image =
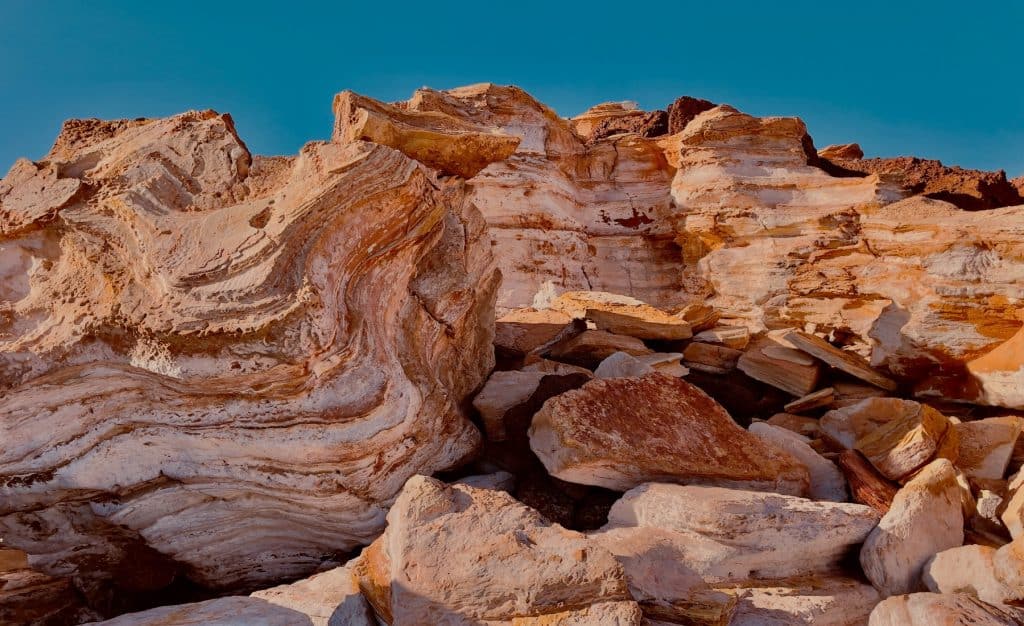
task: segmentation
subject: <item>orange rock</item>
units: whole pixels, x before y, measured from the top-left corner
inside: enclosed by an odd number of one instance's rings
[[[548,400],[535,416],[530,429],[530,446],[553,476],[567,481],[624,490],[649,481],[728,486],[793,494],[804,494],[808,486],[807,470],[791,457],[740,428],[719,405],[697,388],[680,379],[657,373],[638,378],[618,378],[591,381],[579,389]]]

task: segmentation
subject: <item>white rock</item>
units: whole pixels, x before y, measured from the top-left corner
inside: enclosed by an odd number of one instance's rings
[[[991,547],[979,545],[965,545],[940,552],[928,561],[923,570],[923,580],[930,591],[941,593],[969,593],[988,603],[1003,603],[1016,594],[996,577],[993,560],[997,551]]]
[[[889,598],[878,604],[871,614],[868,626],[1016,626],[1024,623],[1024,613],[1006,606],[995,606],[984,602],[969,594],[914,593]]]
[[[837,466],[810,447],[808,439],[790,430],[763,422],[754,422],[747,430],[767,442],[787,452],[807,467],[810,478],[809,495],[810,499],[843,502],[847,500],[846,479]]]

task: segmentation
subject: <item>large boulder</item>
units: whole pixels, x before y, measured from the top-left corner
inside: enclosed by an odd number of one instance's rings
[[[0,533],[6,545],[28,551],[33,566],[46,574],[115,581],[124,591],[149,591],[183,575],[206,587],[256,586],[308,574],[333,555],[368,543],[383,529],[386,508],[409,476],[451,468],[475,452],[481,436],[463,412],[463,401],[493,366],[493,308],[499,277],[492,265],[485,225],[459,179],[448,178],[393,148],[363,140],[308,143],[295,158],[252,158],[227,116],[204,110],[162,119],[113,122],[86,120],[66,123],[53,149],[40,163],[20,162],[0,185],[0,430]]]
[[[553,476],[566,481],[624,491],[645,482],[658,481],[727,486],[801,494],[806,492],[809,480],[807,469],[789,455],[740,428],[722,407],[699,389],[680,379],[660,373],[654,373],[638,378],[599,379],[547,401],[534,418],[530,428],[530,446]]]
[[[964,526],[959,489],[954,468],[948,460],[940,459],[929,464],[897,493],[889,510],[866,539],[860,553],[860,562],[868,579],[885,596],[903,594],[923,590],[922,571],[928,560],[939,552],[962,545],[964,538]]]
[[[361,589],[379,615],[394,626],[416,624],[531,623],[528,618],[555,620],[555,614],[589,608],[596,615],[610,609],[596,606],[607,602],[625,604],[612,612],[639,615],[630,596],[623,570],[612,554],[584,536],[551,523],[504,492],[454,484],[449,486],[430,478],[419,476],[410,479],[390,510],[386,532],[361,554],[355,572]],[[575,622],[598,625],[601,621]]]

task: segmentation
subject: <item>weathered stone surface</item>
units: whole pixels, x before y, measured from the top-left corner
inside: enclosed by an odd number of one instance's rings
[[[594,377],[600,378],[638,377],[657,372],[672,376],[685,376],[689,371],[679,364],[683,355],[679,353],[656,353],[638,356],[633,356],[623,352],[617,352],[603,361],[594,372]]]
[[[830,145],[818,151],[818,156],[824,159],[832,160],[837,159],[859,159],[863,158],[864,154],[859,144],[855,143],[849,143],[847,144],[838,144]]]
[[[692,342],[684,349],[683,358],[688,366],[714,373],[724,372],[734,369],[738,360],[743,355],[741,351],[723,346],[699,342]]]
[[[546,374],[539,371],[497,371],[492,373],[483,387],[473,400],[473,405],[480,414],[487,438],[492,441],[504,441],[507,436],[503,419],[506,412],[528,401]]]
[[[653,350],[647,348],[641,340],[635,338],[599,330],[587,330],[580,334],[553,346],[550,353],[551,358],[589,368],[596,368],[601,362],[617,352],[623,352],[635,356],[652,354]]]
[[[49,626],[54,625],[76,624],[101,618],[86,606],[84,600],[68,578],[52,577],[30,568],[25,554],[19,551],[0,549],[0,624]]]
[[[521,357],[531,353],[540,352],[550,345],[583,331],[568,315],[559,311],[527,309],[518,309],[496,319],[494,344],[501,355],[511,357]]]
[[[921,572],[926,562],[934,555],[944,550],[960,546],[964,540],[963,521],[959,491],[953,466],[948,460],[940,459],[931,463],[902,487],[896,495],[889,510],[866,539],[860,553],[860,562],[867,577],[884,596],[910,593],[922,589]]]
[[[623,491],[645,482],[659,481],[730,486],[798,494],[806,492],[808,481],[807,470],[790,456],[764,443],[735,424],[722,407],[700,390],[680,379],[655,372],[641,378],[618,378],[591,381],[581,388],[550,399],[534,418],[530,430],[530,446],[553,476],[571,482],[600,486]]]
[[[362,554],[355,569],[361,589],[378,614],[394,626],[414,624],[474,623],[482,621],[509,622],[517,618],[539,618],[521,623],[560,623],[553,614],[606,602],[631,600],[622,568],[611,554],[584,536],[551,523],[504,492],[478,489],[459,484],[447,486],[434,479],[418,476],[410,479],[388,514],[388,526],[383,536]]]
[[[898,490],[898,486],[887,479],[857,450],[845,450],[838,455],[837,464],[841,469],[846,479],[853,500],[871,507],[883,515],[888,512]]]
[[[959,450],[956,461],[957,467],[969,478],[977,479],[998,480],[1004,477],[1015,445],[1022,428],[1022,418],[1013,416],[992,418],[960,423],[955,425],[959,441]]]
[[[817,438],[820,428],[818,419],[811,417],[790,414],[785,412],[772,415],[766,422],[771,425],[781,427],[808,438],[813,439]]]
[[[835,464],[823,457],[808,445],[808,439],[787,429],[762,422],[750,424],[749,431],[769,444],[790,454],[807,468],[810,479],[808,495],[811,499],[843,502],[847,500],[846,480]]]
[[[822,339],[814,335],[798,331],[794,331],[785,335],[785,339],[799,349],[823,361],[827,364],[860,379],[887,390],[892,391],[896,389],[896,383],[887,377],[876,372],[858,355],[838,349]]]
[[[621,542],[636,546],[649,541],[653,544],[672,545],[672,557],[696,572],[708,583],[743,582],[753,579],[773,579],[827,572],[835,569],[848,550],[862,542],[878,521],[878,515],[868,507],[849,503],[819,502],[777,494],[717,488],[651,483],[627,492],[611,509],[606,526],[592,536],[606,546]]]
[[[947,444],[953,451],[952,458],[955,462],[959,443],[957,431],[945,416],[926,405],[918,405],[916,411],[904,411],[900,408],[898,413],[872,431],[857,439],[853,447],[859,451],[885,476],[891,480],[902,481],[939,454],[941,448]]]
[[[797,413],[808,411],[832,405],[834,398],[834,389],[831,387],[826,387],[786,404],[784,408],[786,412]]]
[[[206,111],[127,123],[69,122],[40,170],[21,166],[0,201],[0,436],[0,532],[6,545],[25,550],[42,573],[101,581],[120,577],[151,590],[182,574],[205,586],[251,585],[309,574],[325,557],[369,542],[383,527],[385,508],[411,474],[451,468],[476,450],[480,435],[461,410],[461,403],[493,366],[491,321],[499,277],[492,267],[484,223],[458,179],[446,179],[394,149],[365,141],[310,142],[295,158],[254,159],[235,133],[230,117]],[[88,188],[28,200],[36,187],[54,185],[51,168]]]
[[[1024,326],[1017,333],[985,354],[967,363],[966,367],[973,378],[981,387],[981,398],[988,404],[1024,410]]]
[[[841,168],[864,175],[874,174],[900,184],[909,192],[953,203],[962,209],[973,210],[983,210],[1024,204],[1024,198],[1008,179],[1003,171],[989,172],[946,166],[939,161],[912,157],[862,159],[863,155],[855,156],[851,153],[826,155],[824,150],[818,154]]]
[[[1013,600],[1018,605],[1020,600],[1024,600],[1024,540],[1017,539],[995,550],[992,561],[993,573],[996,579],[1006,587],[1011,592],[1007,597],[1007,601]]]
[[[668,108],[668,130],[670,134],[675,134],[683,131],[690,122],[701,113],[717,106],[710,101],[689,96],[681,96],[674,101]]]
[[[1024,623],[1024,612],[1005,606],[997,606],[986,603],[969,594],[959,594],[913,593],[889,598],[879,603],[870,615],[869,626],[968,626],[1018,626]]]
[[[990,547],[977,545],[965,545],[940,552],[930,559],[923,568],[923,581],[930,591],[940,593],[969,593],[988,603],[1001,604],[1014,597],[1016,593],[996,577],[993,560],[997,550]]]
[[[866,623],[871,612],[880,600],[877,590],[854,579],[839,577],[806,577],[795,579],[761,583],[751,587],[736,589],[739,599],[736,612],[728,626],[860,626]]]
[[[812,357],[780,341],[778,337],[769,335],[761,338],[750,345],[737,362],[738,368],[752,378],[769,384],[798,397],[805,396],[816,388],[820,373],[820,366]]]
[[[643,137],[657,137],[668,133],[668,114],[661,110],[647,112],[639,109],[635,102],[607,102],[594,106],[571,120],[574,130],[589,144],[616,135],[626,133],[633,134]]]
[[[552,300],[548,305],[552,309],[565,313],[575,318],[585,318],[593,322],[598,329],[642,339],[680,340],[690,338],[692,334],[690,325],[684,318],[669,314],[634,298],[613,293],[585,291],[570,291],[562,294]]]
[[[140,612],[126,614],[96,624],[104,626],[242,626],[309,626],[314,623],[309,616],[301,612],[284,606],[280,606],[263,599],[241,596],[231,596],[201,602],[178,605],[164,606]],[[365,621],[349,622],[356,626],[370,626],[375,622]],[[344,624],[347,622],[335,622],[335,624]]]
[[[750,334],[749,329],[744,326],[714,326],[714,327],[701,331],[694,335],[694,340],[698,342],[720,344],[731,349],[742,350],[749,344],[750,338]]]

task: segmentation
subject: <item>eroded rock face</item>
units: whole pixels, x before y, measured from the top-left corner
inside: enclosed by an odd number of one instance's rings
[[[227,117],[207,110],[164,119],[111,123],[88,120],[66,124],[51,153],[38,164],[19,162],[0,187],[0,441],[0,532],[6,545],[28,551],[32,565],[49,574],[115,580],[133,590],[160,588],[178,573],[209,586],[253,585],[309,573],[325,558],[371,541],[383,527],[386,507],[409,475],[452,467],[475,451],[480,437],[459,406],[493,366],[493,303],[498,283],[481,219],[460,180],[447,178],[387,146],[358,140],[310,143],[291,159],[252,159]]]
[[[544,464],[550,474],[563,480],[624,491],[645,482],[657,481],[728,486],[801,494],[808,489],[808,470],[793,457],[740,428],[722,407],[699,389],[680,379],[660,373],[654,373],[638,378],[616,378],[593,380],[582,387],[548,400],[534,418],[530,428],[530,446]]]

